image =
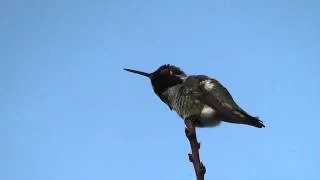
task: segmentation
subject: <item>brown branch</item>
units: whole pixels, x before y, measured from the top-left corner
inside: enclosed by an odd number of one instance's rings
[[[200,147],[200,143],[198,143],[196,133],[195,127],[193,121],[190,119],[186,119],[185,122],[186,127],[185,130],[186,135],[190,143],[192,154],[188,154],[189,158],[189,161],[193,163],[194,169],[196,174],[197,180],[204,180],[204,175],[206,171],[205,167],[201,161],[200,160],[199,151]]]

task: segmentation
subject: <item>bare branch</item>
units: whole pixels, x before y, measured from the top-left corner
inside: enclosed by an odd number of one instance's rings
[[[205,167],[201,161],[200,160],[199,151],[200,147],[200,143],[198,143],[196,133],[195,127],[193,121],[190,119],[186,119],[185,122],[186,127],[185,130],[186,135],[190,143],[192,154],[188,154],[189,158],[189,161],[193,163],[194,169],[196,174],[197,180],[204,180],[204,175],[206,171]]]

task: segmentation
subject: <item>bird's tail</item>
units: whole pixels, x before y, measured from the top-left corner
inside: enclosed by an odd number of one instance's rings
[[[265,127],[265,126],[261,120],[259,120],[259,117],[253,117],[249,115],[248,114],[245,120],[244,119],[244,124],[250,125],[258,128],[262,128]]]

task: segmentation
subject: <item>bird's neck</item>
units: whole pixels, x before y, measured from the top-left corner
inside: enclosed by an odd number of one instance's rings
[[[175,76],[167,75],[162,75],[155,77],[151,78],[151,82],[155,93],[159,96],[161,96],[161,94],[169,88],[179,84],[183,83],[183,79],[179,77]]]

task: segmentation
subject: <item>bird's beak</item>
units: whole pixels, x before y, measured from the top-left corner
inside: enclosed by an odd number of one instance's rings
[[[123,69],[126,70],[126,71],[138,74],[145,76],[150,78],[151,74],[149,73],[144,72],[130,69],[125,69],[127,68]]]

